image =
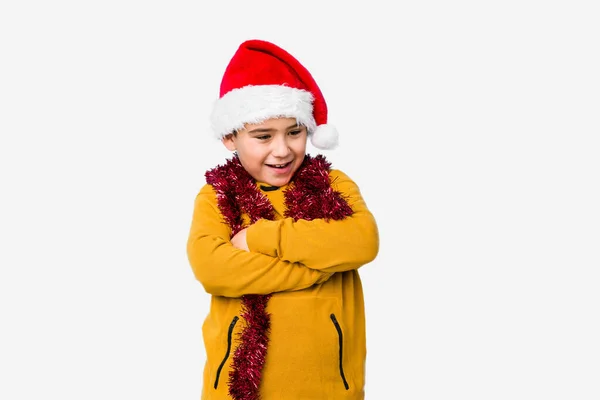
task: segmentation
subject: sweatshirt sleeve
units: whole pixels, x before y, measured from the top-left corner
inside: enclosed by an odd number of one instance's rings
[[[347,200],[353,211],[352,215],[343,220],[331,220],[317,219],[310,221],[302,220],[294,221],[291,217],[276,221],[260,220],[248,228],[247,235],[248,246],[251,251],[278,258],[284,261],[303,264],[312,269],[328,272],[340,272],[359,268],[375,259],[379,249],[379,239],[378,228],[373,215],[368,209],[357,185],[345,174],[337,169],[330,172],[333,188],[341,193]]]
[[[195,199],[193,216],[187,246],[187,255],[194,274],[209,294],[231,297],[239,297],[246,294],[267,294],[275,292],[300,290],[326,281],[332,274],[310,269],[298,262],[292,262],[255,252],[249,252],[235,248],[230,241],[230,229],[224,220],[218,208],[214,189],[209,185],[205,185]]]

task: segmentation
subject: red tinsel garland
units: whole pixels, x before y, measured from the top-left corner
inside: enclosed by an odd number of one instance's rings
[[[241,300],[242,306],[241,316],[245,319],[246,324],[239,337],[240,342],[233,355],[233,363],[229,378],[229,394],[236,400],[260,400],[259,388],[262,370],[266,357],[270,327],[270,316],[265,309],[271,295],[244,295]],[[340,220],[352,214],[352,210],[343,196],[332,188],[329,175],[331,165],[322,155],[312,156],[306,155],[302,164],[294,176],[291,183],[284,193],[286,209],[284,216],[299,219],[311,220],[319,218],[327,220]],[[243,167],[236,155],[224,164],[207,171],[205,175],[207,183],[213,186],[217,194],[217,202],[222,215],[232,231],[232,237],[244,227],[242,215],[247,213],[252,224],[260,219],[274,220],[274,209],[267,197],[257,188],[256,182]]]

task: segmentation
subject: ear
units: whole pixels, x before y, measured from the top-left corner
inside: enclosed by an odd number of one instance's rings
[[[235,151],[236,149],[236,145],[234,140],[234,136],[233,134],[229,134],[221,139],[222,142],[226,148],[230,151]]]

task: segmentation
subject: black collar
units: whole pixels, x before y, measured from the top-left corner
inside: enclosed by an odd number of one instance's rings
[[[260,185],[260,189],[267,192],[272,191],[278,190],[281,187],[274,186],[270,186]]]

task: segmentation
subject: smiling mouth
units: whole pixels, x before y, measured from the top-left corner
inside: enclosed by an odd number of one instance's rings
[[[287,162],[289,163],[279,164],[267,164],[269,167],[281,169],[285,168],[291,164],[291,162]]]

